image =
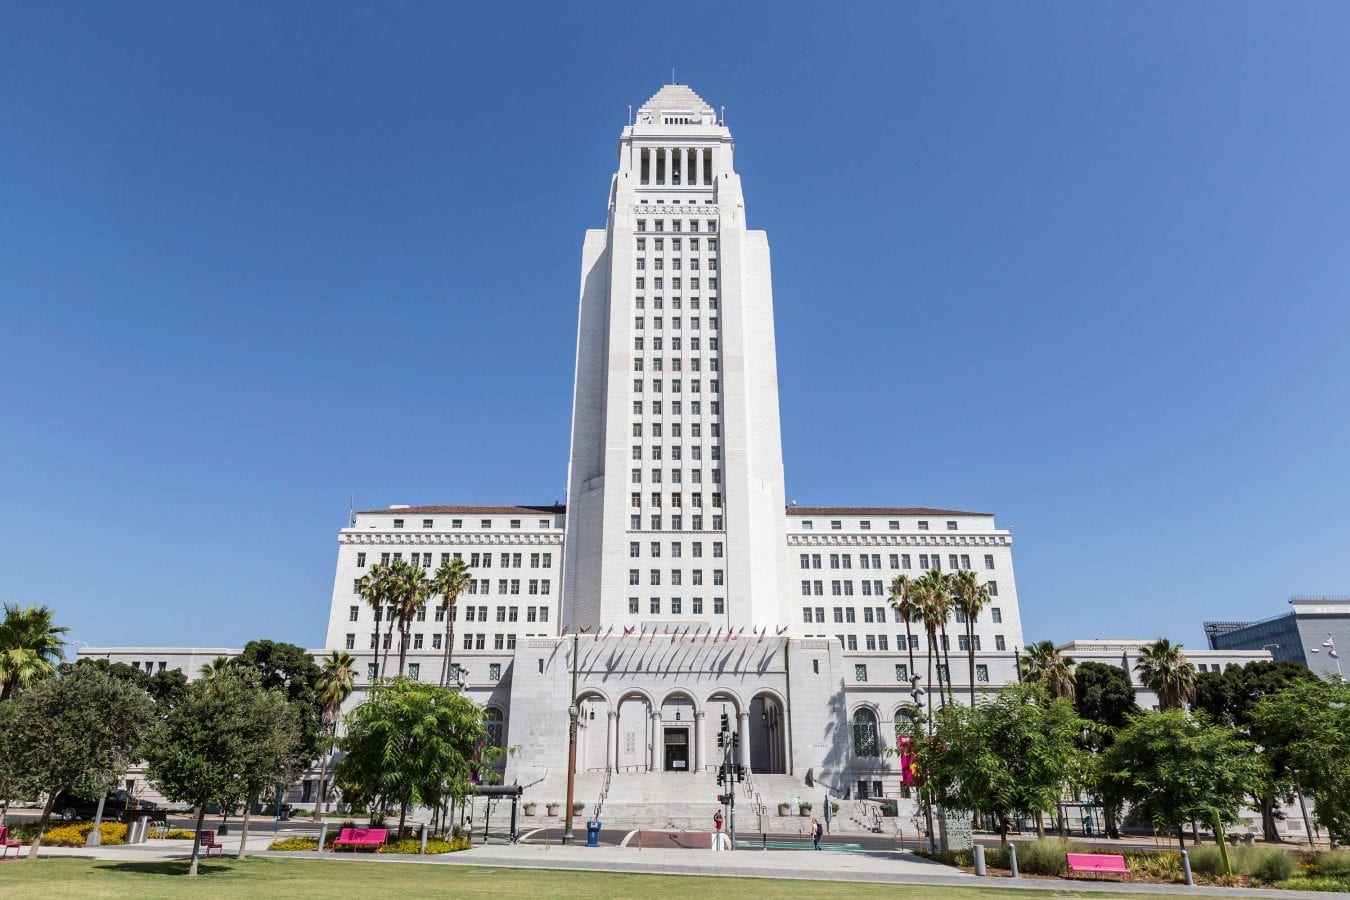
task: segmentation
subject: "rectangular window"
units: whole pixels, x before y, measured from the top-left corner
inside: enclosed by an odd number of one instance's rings
[[[989,581],[987,584],[988,592],[991,597],[995,597],[999,596],[998,589],[998,585],[996,581]]]
[[[366,552],[359,552],[357,555],[357,568],[364,568],[366,565]]]
[[[1002,635],[995,635],[995,647],[997,651],[1002,651],[1006,650],[1006,646],[1005,637]]]
[[[630,597],[628,601],[629,613],[636,615],[639,611],[639,600],[635,597]]]
[[[651,597],[649,603],[649,610],[651,614],[655,615],[660,613],[660,598],[656,597]]]
[[[348,651],[354,649],[355,645],[355,634],[349,633],[345,635],[345,647]]]
[[[975,668],[976,670],[976,681],[980,683],[989,683],[989,677],[988,666],[985,664],[977,664]]]
[[[850,634],[846,636],[847,649],[851,651],[857,651],[857,640],[855,635]]]
[[[864,683],[868,681],[867,671],[867,666],[863,664],[855,664],[855,681]]]
[[[984,566],[986,570],[990,570],[994,569],[994,557],[991,553],[984,556]]]
[[[909,678],[907,664],[895,664],[895,674],[897,682],[907,682]]]
[[[1001,624],[1003,620],[1002,617],[1001,608],[995,607],[990,607],[992,623]]]
[[[349,621],[358,622],[360,606],[349,606]]]

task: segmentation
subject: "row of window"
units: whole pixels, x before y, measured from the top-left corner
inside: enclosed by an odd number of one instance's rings
[[[662,581],[662,571],[658,569],[650,569],[648,575],[648,584],[653,585],[660,585]],[[629,585],[638,585],[642,583],[640,569],[629,569]],[[690,570],[691,576],[691,584],[700,586],[704,583],[702,569]],[[724,569],[713,569],[712,574],[712,585],[724,585]],[[676,569],[669,572],[671,585],[682,585],[683,571]]]
[[[680,331],[686,318],[677,315],[669,317],[672,330]],[[665,328],[666,317],[658,315],[651,317],[653,329],[660,330]],[[699,316],[691,316],[687,319],[690,330],[700,330],[703,319]],[[709,331],[717,331],[719,327],[719,320],[717,316],[708,316],[707,321]],[[646,317],[638,316],[634,318],[635,330],[644,330],[646,322]],[[663,278],[654,278],[656,289],[661,289]],[[680,289],[680,279],[673,277],[673,288]],[[644,278],[637,278],[637,289],[643,289]],[[690,278],[694,288],[698,287],[698,278]],[[714,283],[710,286],[715,288],[717,279],[709,277],[708,281]]]
[[[529,568],[551,568],[553,554],[549,552],[535,552],[529,554]],[[523,568],[524,553],[500,553],[500,566],[504,568]],[[491,567],[493,554],[489,552],[471,554],[468,566],[473,567]],[[431,568],[433,553],[412,552],[409,560],[412,565]],[[382,552],[381,557],[381,564],[388,566],[393,560],[402,560],[403,556],[402,552]],[[442,552],[440,556],[440,563],[447,563],[452,559],[464,559],[461,552]],[[367,564],[367,552],[357,552],[357,568],[364,568]]]
[[[692,257],[687,260],[683,260],[679,257],[673,257],[670,261],[670,270],[675,271],[683,271],[686,267],[690,271],[700,271],[701,260],[696,257]],[[656,256],[652,261],[652,270],[657,271],[665,271],[665,258]],[[703,261],[703,267],[709,271],[716,271],[718,267],[716,257],[709,257]],[[645,257],[638,256],[635,262],[637,271],[647,271],[647,261]]]
[[[488,607],[457,604],[449,609],[451,621],[455,621],[458,616],[457,610],[464,609],[464,621],[487,621]],[[549,606],[525,606],[525,622],[549,622]],[[519,620],[519,606],[497,606],[496,611],[496,622],[515,622]],[[396,607],[390,604],[385,611],[378,608],[374,610],[374,621],[379,622],[385,620],[385,614],[392,620],[396,615]],[[468,594],[487,594],[488,580],[476,580],[470,583]],[[350,605],[349,610],[349,622],[360,621],[362,605]],[[434,622],[445,622],[445,608],[439,606],[434,609]],[[417,611],[413,621],[420,622],[426,621],[426,606]],[[543,582],[542,590],[534,589],[531,593],[548,595],[548,582]],[[478,584],[483,585],[481,591],[475,589]],[[519,594],[518,590],[511,593]]]
[[[651,371],[664,371],[665,361],[663,357],[653,357],[651,361]],[[678,357],[669,359],[670,371],[682,372],[682,359]],[[643,372],[646,362],[643,357],[634,357],[634,371]],[[717,358],[710,358],[708,362],[708,370],[714,372],[719,371],[719,362]],[[700,371],[701,361],[697,357],[690,360],[691,371]]]
[[[487,741],[489,746],[502,746],[502,714],[496,710],[490,709],[485,711],[485,724],[487,728]],[[501,663],[489,663],[488,668],[488,682],[498,682],[501,678]],[[406,674],[412,680],[420,680],[420,663],[410,661],[407,665]],[[367,668],[367,681],[373,681],[376,674],[377,668],[375,663],[368,663]],[[453,673],[457,677],[462,668],[457,664],[452,664]],[[464,649],[473,649],[468,646]]]
[[[681,558],[683,551],[683,544],[679,541],[674,541],[669,543],[669,557],[674,558]],[[694,541],[690,546],[692,558],[703,558],[703,541]],[[722,541],[714,541],[711,546],[712,558],[722,558],[724,554],[724,546]],[[650,544],[650,557],[657,558],[662,557],[662,543],[653,540]],[[641,555],[641,543],[634,541],[629,544],[630,557],[636,558]]]
[[[662,460],[664,450],[662,445],[649,445],[645,451],[649,459],[656,461]],[[673,445],[669,447],[671,461],[680,461],[683,457],[683,447],[679,445]],[[703,456],[703,445],[690,445],[690,458],[695,461],[701,461]],[[636,460],[642,460],[644,455],[644,447],[640,445],[631,445],[631,459]],[[720,445],[711,445],[709,454],[711,461],[721,461],[721,450]],[[654,427],[657,433],[653,436],[661,436],[660,424],[655,422]],[[676,433],[671,436],[679,436],[677,424],[675,427]],[[678,400],[674,403],[678,407]]]
[[[669,405],[670,415],[675,416],[683,415],[683,404],[681,400],[672,400]],[[652,400],[650,406],[651,414],[657,416],[665,415],[662,400]],[[700,400],[690,401],[690,414],[694,416],[702,415],[702,405]],[[632,405],[632,413],[636,416],[642,415],[644,409],[642,400],[633,400]],[[720,415],[720,401],[714,400],[710,402],[709,413],[714,417]],[[675,422],[672,426],[672,437],[680,437],[680,424]]]
[[[684,340],[682,336],[676,335],[669,338],[670,352],[684,352]],[[688,336],[688,352],[702,352],[701,336]],[[649,336],[652,351],[664,351],[665,339],[660,335]],[[720,349],[719,338],[715,336],[708,336],[708,351],[716,351]],[[635,350],[643,351],[646,342],[644,336],[635,336]],[[644,310],[644,299],[638,296],[635,301],[637,310]],[[709,309],[717,309],[717,298],[709,298]],[[654,302],[656,309],[661,309],[661,297],[655,297]],[[698,297],[690,300],[693,309],[697,309]],[[673,298],[674,308],[679,309],[679,298]]]
[[[862,596],[889,596],[883,580],[863,580],[859,582]],[[802,579],[801,584],[801,596],[824,596],[824,582],[820,580],[812,580]],[[832,580],[830,584],[831,589],[830,596],[854,596],[854,583],[850,581]],[[996,581],[990,581],[985,583],[991,597],[998,597],[998,585]]]
[[[917,525],[919,531],[930,531],[930,520],[918,520]],[[946,520],[946,531],[958,531],[958,520]],[[801,530],[814,530],[814,520],[801,520]],[[830,520],[830,530],[843,530],[843,520]],[[857,523],[860,530],[871,530],[871,520],[862,520]],[[889,530],[900,530],[900,520],[889,520],[888,524]]]
[[[655,393],[662,393],[666,385],[666,380],[661,378],[650,379],[650,392]],[[685,382],[682,378],[673,378],[668,381],[671,393],[682,393]],[[702,381],[698,379],[688,379],[689,393],[702,393]],[[710,379],[708,393],[715,394],[720,392],[720,379]],[[644,379],[633,379],[633,393],[644,393]],[[693,437],[699,437],[699,423],[693,423],[691,427]],[[714,423],[712,427],[714,437],[718,436],[718,425]],[[635,437],[641,433],[635,431]],[[635,429],[641,425],[634,425]]]
[[[676,531],[704,531],[704,516],[700,513],[691,514],[688,530],[685,526],[685,517],[679,513],[673,513],[669,520],[669,530]],[[660,512],[649,515],[649,528],[653,531],[665,530],[664,525],[665,520]],[[724,515],[715,513],[711,518],[710,530],[716,532],[724,532]],[[629,522],[629,531],[642,531],[642,516],[638,514],[631,514]]]
[[[682,597],[672,597],[664,608],[668,609],[671,615],[684,615],[684,602]],[[649,597],[648,614],[655,615],[663,615],[663,602],[661,597]],[[690,601],[690,615],[704,615],[704,597],[692,597]],[[724,598],[712,598],[712,614],[722,616],[725,612],[725,603]],[[636,616],[640,611],[640,597],[628,597],[628,613]]]
[[[877,607],[862,607],[862,623],[867,624],[886,624],[888,607],[879,606]],[[856,613],[854,607],[833,607],[833,622],[838,623],[856,623]],[[825,622],[825,607],[802,607],[803,621],[808,624]],[[1001,607],[990,607],[991,619],[994,624],[1002,624]],[[953,616],[957,624],[966,624],[966,615],[958,610]],[[898,649],[905,649],[903,639]],[[979,624],[978,616],[975,616],[975,624]],[[895,621],[900,621],[898,614]]]
[[[539,518],[536,526],[541,529],[547,529],[552,527],[552,520],[547,518]],[[397,530],[404,530],[406,520],[402,518],[394,518],[392,527]],[[433,529],[435,520],[431,518],[422,518],[421,527],[427,530]],[[485,518],[480,520],[480,527],[484,529],[493,529],[493,519]],[[510,519],[509,524],[510,529],[520,529],[522,525],[522,519]],[[463,529],[463,519],[451,519],[451,529]]]
[[[852,569],[853,555],[848,553],[832,553],[828,555],[829,569]],[[882,569],[882,554],[859,553],[858,558],[858,569]],[[800,553],[799,560],[801,569],[821,569],[825,555],[817,553]],[[942,569],[942,559],[940,554],[918,554],[920,570]],[[888,555],[890,569],[912,569],[912,554],[897,554],[893,553]],[[967,554],[948,554],[948,567],[952,569],[971,569],[971,557]],[[984,554],[984,568],[991,571],[995,568],[994,554]]]
[[[661,438],[665,436],[662,422],[649,423],[649,436],[655,438]],[[702,438],[701,422],[690,423],[689,429],[691,438]],[[631,423],[632,437],[640,438],[644,436],[644,423]],[[721,438],[721,429],[719,423],[714,422],[709,424],[710,438]],[[697,459],[701,458],[701,450],[697,448],[692,448],[692,458]],[[719,448],[714,448],[712,458],[717,459],[721,457]],[[678,450],[672,447],[672,459],[680,459]],[[672,423],[673,429],[679,429],[679,423]],[[697,385],[699,381],[695,380],[690,384]],[[656,383],[661,383],[657,378]],[[718,384],[714,379],[713,384]],[[675,384],[680,383],[676,379]]]
[[[854,664],[855,682],[864,683],[869,682],[869,664]],[[976,683],[987,683],[989,679],[988,665],[984,664],[975,664]],[[908,664],[895,664],[895,681],[900,682],[909,682]],[[937,676],[943,683],[949,683],[949,677],[946,665],[940,664],[937,667]],[[862,755],[876,755],[874,753]]]
[[[703,508],[703,492],[691,492],[689,506],[695,508]],[[684,506],[682,492],[673,492],[670,496],[670,507],[679,508]],[[719,491],[710,493],[711,507],[715,509],[722,508],[722,495]],[[630,507],[642,508],[642,493],[633,491],[630,495]],[[649,504],[653,507],[662,507],[662,496],[661,492],[651,492]],[[651,483],[662,483],[661,469],[651,469]],[[631,479],[635,483],[641,483],[641,469],[633,469]],[[672,483],[680,483],[680,470],[673,470]],[[693,470],[694,481],[699,483],[701,470]],[[715,471],[714,474],[721,474]]]
[[[666,231],[663,219],[650,220],[652,225],[651,232],[661,233]],[[670,223],[670,231],[677,233],[682,232],[684,220],[678,219],[672,219]],[[636,222],[636,232],[647,232],[649,220],[639,218]],[[713,233],[717,231],[717,219],[706,219],[705,223],[707,232]],[[695,219],[688,222],[690,232],[699,232],[700,221]]]
[[[665,252],[667,238],[657,237],[652,239],[652,249],[659,252]],[[669,240],[669,250],[678,252],[683,249],[683,238],[672,236]],[[689,237],[688,242],[688,251],[695,252],[700,250],[700,237]],[[648,237],[636,237],[636,251],[646,252],[648,244]],[[706,249],[711,252],[716,252],[718,248],[718,238],[708,237],[705,242]]]
[[[843,649],[851,651],[865,650],[870,651],[890,652],[890,636],[883,634],[866,634],[861,636],[863,641],[860,648],[858,634],[835,634]],[[911,634],[908,649],[918,652],[922,650],[922,634]],[[970,647],[966,634],[958,635],[957,648],[960,652],[968,652]],[[906,651],[906,634],[895,635],[895,651]],[[995,651],[1006,651],[1006,637],[1000,634],[994,636]],[[951,651],[949,636],[938,635],[938,642],[942,650]],[[982,652],[982,646],[979,634],[974,636],[974,648],[976,652]]]

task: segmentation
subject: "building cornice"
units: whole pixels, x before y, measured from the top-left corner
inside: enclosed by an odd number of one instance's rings
[[[344,530],[339,532],[339,543],[347,545],[426,546],[561,546],[563,542],[563,530],[552,532],[492,533],[429,533],[352,531]]]
[[[787,534],[787,542],[789,547],[978,547],[1011,546],[1012,535],[1005,532],[982,534],[898,534],[880,533],[876,534],[816,533],[799,532]]]

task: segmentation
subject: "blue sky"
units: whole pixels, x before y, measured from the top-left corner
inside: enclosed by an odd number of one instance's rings
[[[601,225],[619,130],[635,107],[675,73],[727,113],[752,226],[767,229],[773,251],[787,493],[802,504],[905,504],[992,510],[1011,528],[1027,639],[1166,635],[1198,647],[1203,619],[1275,615],[1291,593],[1349,593],[1350,220],[1346,160],[1350,158],[1350,13],[1336,4],[683,4],[669,5],[9,4],[0,23],[0,600],[54,605],[76,638],[95,644],[237,645],[255,636],[318,644],[331,597],[336,532],[355,503],[548,502],[563,498],[582,230]]]

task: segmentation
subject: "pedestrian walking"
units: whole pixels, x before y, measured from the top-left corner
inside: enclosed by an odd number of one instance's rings
[[[818,851],[821,850],[821,841],[823,834],[823,827],[819,820],[813,817],[812,822],[812,836],[814,849]]]

